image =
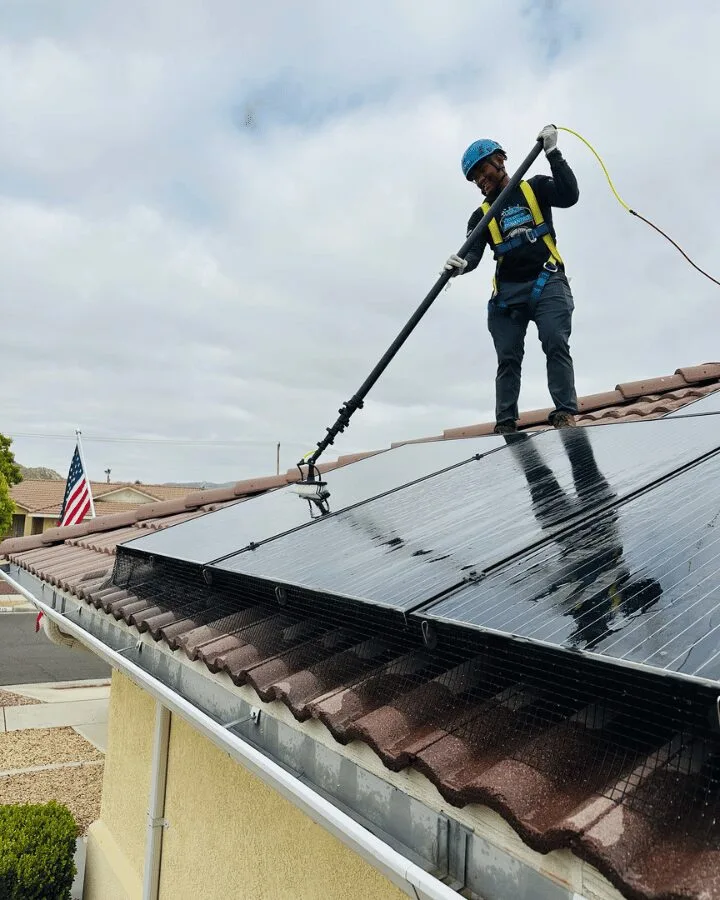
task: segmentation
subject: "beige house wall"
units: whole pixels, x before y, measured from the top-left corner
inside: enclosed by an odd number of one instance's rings
[[[165,813],[169,825],[163,836],[159,900],[195,900],[199,897],[232,897],[242,900],[401,900],[407,896],[365,861],[284,798],[229,757],[177,716],[171,718]],[[84,900],[140,900],[155,706],[153,699],[116,671],[112,679],[108,743],[100,820],[90,827]]]
[[[25,516],[23,536],[28,536],[34,533],[43,533],[49,529],[57,526],[57,516],[35,516],[23,509],[16,506],[16,514]],[[33,532],[33,527],[37,527],[37,522],[42,522],[42,530]]]

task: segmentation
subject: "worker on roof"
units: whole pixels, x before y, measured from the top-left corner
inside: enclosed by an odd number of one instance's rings
[[[488,240],[492,244],[496,265],[493,293],[488,305],[488,327],[494,342],[498,361],[496,380],[496,433],[510,433],[517,430],[518,408],[525,337],[529,321],[534,320],[547,362],[548,387],[555,407],[548,420],[557,428],[574,426],[577,407],[573,365],[569,345],[574,304],[563,261],[556,247],[551,207],[568,208],[577,202],[579,194],[576,178],[557,146],[557,127],[548,124],[538,135],[550,165],[552,177],[537,174],[511,191],[498,215],[491,220],[488,230],[468,252],[465,260],[453,253],[444,267],[454,275],[472,271],[479,263]],[[467,233],[468,237],[509,180],[505,167],[506,153],[496,141],[481,139],[470,145],[462,157],[462,170],[467,180],[476,184],[487,199],[470,217]]]

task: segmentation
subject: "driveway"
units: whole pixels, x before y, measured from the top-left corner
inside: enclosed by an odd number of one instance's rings
[[[35,633],[35,612],[0,614],[0,685],[25,684],[110,677],[111,668],[90,652],[64,648],[51,643],[42,631]]]

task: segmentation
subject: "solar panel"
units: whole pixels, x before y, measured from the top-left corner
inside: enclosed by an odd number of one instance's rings
[[[668,415],[664,418],[670,418],[682,416],[696,415],[714,413],[720,413],[720,390],[718,390],[685,406]]]
[[[312,522],[308,504],[289,487],[272,491],[126,543],[122,547],[135,551],[202,564],[236,551],[253,542],[257,543]],[[486,454],[506,445],[502,437],[488,436],[482,438],[409,444],[365,459],[331,472],[325,476],[331,493],[329,504],[331,511],[342,509],[479,454]]]
[[[531,438],[526,435],[507,436],[508,449],[461,465],[314,523],[313,527],[273,540],[251,552],[240,552],[219,563],[216,568],[409,611],[533,546],[555,531],[643,487],[720,446],[720,428],[713,416],[694,419],[653,421],[545,432]]]
[[[467,585],[423,610],[423,618],[464,625],[612,658],[698,678],[720,680],[720,455],[715,455],[684,472],[577,527],[565,531],[537,549],[499,568],[477,583]]]

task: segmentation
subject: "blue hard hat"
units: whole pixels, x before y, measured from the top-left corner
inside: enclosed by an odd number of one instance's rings
[[[462,158],[462,170],[467,180],[473,180],[469,177],[472,169],[480,162],[497,152],[504,152],[500,144],[490,139],[480,139],[471,144],[466,150]]]

